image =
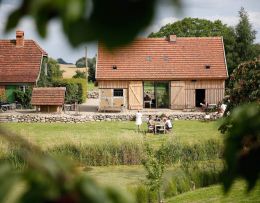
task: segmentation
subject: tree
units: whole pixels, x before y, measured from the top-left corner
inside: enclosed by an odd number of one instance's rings
[[[85,57],[81,57],[81,58],[77,60],[75,65],[76,65],[77,68],[85,68],[86,66],[86,64]]]
[[[229,100],[227,108],[225,114],[232,111],[234,108],[239,106],[240,105],[253,102],[260,102],[260,64],[259,60],[254,60],[256,61],[251,61],[240,64],[233,72],[230,77],[230,88],[226,91],[229,96]]]
[[[57,62],[60,64],[71,64],[73,63],[69,63],[64,60],[65,59],[59,58],[58,57]]]
[[[227,67],[230,74],[237,65],[238,65],[236,59],[237,55],[235,47],[236,42],[236,38],[234,29],[224,24],[220,20],[212,21],[203,19],[193,18],[185,18],[182,20],[178,21],[171,24],[168,24],[162,27],[158,32],[149,34],[149,37],[164,37],[173,34],[177,35],[177,37],[198,37],[219,36],[223,36],[223,41],[224,41],[227,64]]]
[[[146,157],[142,162],[142,163],[147,172],[146,179],[147,177],[147,184],[150,192],[154,191],[157,192],[158,199],[158,203],[162,202],[161,201],[161,194],[160,196],[161,191],[160,191],[162,183],[162,179],[165,167],[164,154],[162,153],[156,154],[153,150],[147,143],[145,146]]]
[[[254,52],[254,43],[256,32],[257,31],[253,30],[252,26],[249,21],[248,15],[244,8],[242,7],[239,12],[239,22],[236,26],[235,28],[236,36],[236,49],[238,53],[238,59],[237,57],[238,63],[238,64],[242,62],[254,59],[256,56]]]
[[[94,58],[88,58],[88,81],[92,81],[93,82],[95,81],[95,77],[96,63],[96,57],[92,57]],[[76,67],[81,68],[86,67],[86,62],[85,57],[83,57],[81,58],[76,61]]]
[[[86,79],[86,73],[84,71],[76,70],[76,74],[72,76],[74,77],[72,78],[79,78]]]
[[[228,101],[228,105],[225,114],[227,116],[219,129],[225,136],[225,141],[224,158],[228,167],[224,171],[225,178],[224,176],[223,183],[227,192],[237,177],[242,177],[246,179],[248,183],[248,190],[252,189],[255,185],[260,173],[260,105],[260,62],[256,60],[247,62],[241,64],[235,69],[230,77],[231,85],[230,89],[228,91],[229,96]]]
[[[46,58],[46,56],[43,60],[41,67],[41,70],[39,79],[37,83],[37,86],[42,87],[52,86],[52,82],[54,79],[58,79],[62,78],[62,75],[64,71],[60,70],[60,66],[56,60],[51,58]]]

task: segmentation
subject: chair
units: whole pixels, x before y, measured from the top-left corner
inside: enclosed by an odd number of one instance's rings
[[[152,125],[147,124],[148,126],[148,133],[154,133],[154,126]]]

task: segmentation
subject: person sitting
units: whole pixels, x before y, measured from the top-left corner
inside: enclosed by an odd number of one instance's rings
[[[149,115],[147,124],[148,126],[148,132],[154,133],[154,122],[151,115]]]
[[[150,101],[151,99],[147,93],[144,98],[144,101]]]
[[[207,112],[208,108],[208,104],[204,98],[203,103],[200,103],[201,107],[202,105],[202,110],[206,112]]]
[[[169,117],[168,116],[165,122],[165,127],[167,131],[171,131],[172,127],[172,125],[171,121]]]
[[[154,120],[154,121],[159,122],[162,120],[160,118],[157,114]]]

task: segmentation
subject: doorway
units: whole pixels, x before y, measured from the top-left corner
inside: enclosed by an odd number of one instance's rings
[[[196,89],[196,94],[195,99],[196,107],[201,107],[201,103],[204,103],[205,97],[205,89]]]
[[[144,89],[144,99],[143,97],[144,104],[144,108],[169,108],[169,82],[161,82],[149,81],[145,81],[143,85]]]

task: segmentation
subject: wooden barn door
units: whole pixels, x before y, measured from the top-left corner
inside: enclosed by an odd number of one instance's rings
[[[170,104],[171,109],[184,109],[185,107],[185,82],[183,81],[171,81],[171,106]]]
[[[143,108],[143,86],[142,81],[131,81],[129,84],[129,109],[138,110]]]

